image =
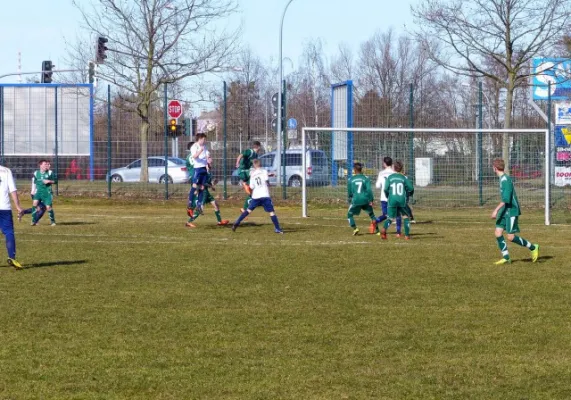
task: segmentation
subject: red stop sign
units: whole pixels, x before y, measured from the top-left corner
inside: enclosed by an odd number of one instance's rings
[[[182,115],[183,109],[181,103],[177,100],[172,100],[168,102],[167,108],[169,117],[173,119],[177,119]]]

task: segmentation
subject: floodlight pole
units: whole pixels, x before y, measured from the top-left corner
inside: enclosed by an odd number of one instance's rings
[[[289,6],[293,0],[289,0],[286,5],[283,11],[281,18],[279,37],[279,74],[278,97],[278,105],[277,110],[278,114],[277,123],[277,158],[278,162],[277,167],[277,182],[281,182],[280,176],[281,172],[282,150],[282,105],[283,66],[282,51],[283,27],[285,15],[287,10]]]

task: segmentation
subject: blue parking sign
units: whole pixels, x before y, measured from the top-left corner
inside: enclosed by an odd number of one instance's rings
[[[297,120],[294,118],[289,118],[287,122],[287,127],[289,130],[293,130],[297,128]]]

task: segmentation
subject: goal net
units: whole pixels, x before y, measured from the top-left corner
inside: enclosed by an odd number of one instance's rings
[[[523,208],[545,208],[545,225],[550,223],[549,196],[550,172],[549,134],[546,129],[459,129],[363,128],[325,128],[303,128],[301,145],[304,176],[302,183],[302,216],[345,216],[347,207],[347,180],[351,177],[353,162],[360,162],[363,166],[363,173],[370,177],[375,195],[375,209],[379,207],[380,191],[374,187],[385,156],[390,156],[394,161],[399,160],[403,163],[405,173],[414,182],[415,192],[412,201],[413,206],[437,208],[473,207],[497,205],[499,198],[498,180],[491,165],[494,159],[501,158],[505,134],[509,140],[509,173],[515,180],[519,200]]]

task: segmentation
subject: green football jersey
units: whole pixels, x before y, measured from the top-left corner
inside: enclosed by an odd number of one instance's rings
[[[349,202],[353,205],[366,205],[370,203],[374,200],[373,191],[372,191],[370,179],[366,176],[362,174],[358,174],[353,176],[348,183],[348,196]]]
[[[504,174],[499,178],[500,186],[501,202],[505,203],[505,206],[500,210],[500,214],[504,214],[510,217],[515,217],[521,215],[520,205],[517,197],[512,178],[505,174]]]
[[[194,158],[193,158],[191,153],[190,152],[186,158],[186,162],[187,174],[189,178],[189,179],[193,177],[194,173]]]
[[[388,200],[388,206],[393,207],[397,206],[402,207],[406,206],[408,197],[412,196],[414,192],[414,188],[411,181],[407,177],[400,173],[393,173],[386,178],[384,189],[385,194]]]
[[[48,194],[52,194],[52,189],[51,184],[45,184],[42,180],[49,180],[57,182],[54,172],[50,170],[42,173],[41,170],[36,170],[33,175],[34,179],[34,183],[36,187],[36,193],[41,195]]]
[[[252,149],[246,149],[240,154],[242,154],[242,158],[240,159],[239,168],[242,170],[250,170],[252,167],[252,162],[253,160],[258,158],[258,154]]]

